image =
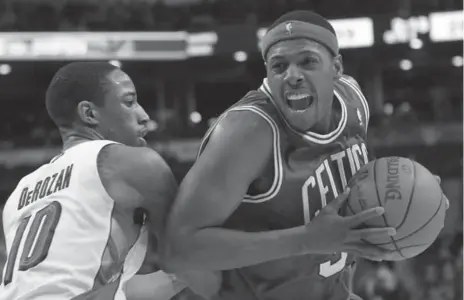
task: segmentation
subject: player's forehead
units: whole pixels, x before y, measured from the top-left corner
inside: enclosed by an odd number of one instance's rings
[[[131,93],[129,92],[135,93],[135,86],[133,82],[129,76],[126,73],[119,69],[116,69],[108,74],[106,77],[108,81],[108,83],[113,91],[120,93]]]
[[[289,58],[304,54],[324,55],[328,55],[328,50],[322,45],[316,41],[304,38],[299,39],[283,40],[271,46],[268,52],[267,60],[270,61],[272,60]]]

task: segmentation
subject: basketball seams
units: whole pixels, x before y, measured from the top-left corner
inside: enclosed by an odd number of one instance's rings
[[[397,231],[403,226],[407,218],[409,211],[411,207],[412,202],[416,185],[416,173],[417,175],[416,164],[414,163],[415,162],[410,160],[411,164],[412,162],[413,177],[412,182],[413,182],[408,204],[402,220],[399,225],[395,228]]]
[[[346,205],[349,210],[349,212],[352,214],[350,215],[355,215],[356,213],[352,208],[350,203],[350,199],[347,199]],[[368,228],[369,226],[364,222],[362,222],[359,227],[360,228]],[[364,209],[362,204],[363,203],[359,202],[360,206]],[[345,214],[346,216],[346,213]]]
[[[352,208],[350,204],[349,199],[347,201],[347,207],[349,210],[351,214],[351,215],[355,215],[356,214]],[[364,222],[359,225],[363,226],[368,227]]]
[[[365,210],[366,209],[363,204],[360,200],[359,198],[357,199],[360,206],[362,210]]]
[[[379,204],[379,206],[383,207],[383,205],[380,199],[379,190],[378,184],[376,178],[377,180],[377,164],[378,160],[374,160],[373,173],[374,178],[374,183],[377,196],[377,200]],[[394,246],[396,250],[403,258],[408,258],[403,255],[403,254],[396,243],[393,237],[390,237],[391,242]],[[390,227],[386,218],[385,214],[384,214],[381,216],[384,221],[385,227]]]
[[[428,243],[424,243],[412,245],[405,246],[400,248],[399,249],[403,250],[416,247],[421,247],[429,245],[434,242],[430,242]],[[425,251],[425,250],[426,249],[422,250]]]
[[[350,215],[354,215],[356,214],[354,210],[352,208],[350,202],[351,190],[349,196],[348,194],[348,199],[346,201],[346,205],[349,210],[349,212],[352,214]],[[352,176],[348,182],[345,188],[348,187],[352,188],[352,183],[355,179],[356,175],[356,173],[352,175]],[[344,216],[346,216],[346,211],[343,212]]]
[[[398,242],[403,240],[417,233],[428,225],[435,217],[439,212],[442,206],[443,202],[443,193],[440,202],[440,204],[437,209],[434,213],[425,224],[420,227],[407,235],[395,240],[396,241]],[[374,244],[377,245],[385,245],[390,243],[381,243],[379,244]]]
[[[427,245],[429,245],[434,242],[432,241],[433,242],[422,243],[420,244],[410,245],[402,247],[398,247],[397,249],[402,249],[400,250],[416,247],[421,247]],[[387,245],[392,243],[388,242],[390,243],[384,243],[378,244],[367,241],[369,240],[362,239],[362,241],[370,245],[375,246],[382,246]],[[385,248],[381,247],[379,247],[383,249]]]
[[[410,159],[398,157],[391,162],[388,158],[381,158],[373,161],[370,170],[369,190],[367,190],[369,206],[360,197],[352,197],[351,201],[359,202],[348,202],[346,211],[353,215],[358,211],[377,205],[385,208],[387,203],[389,209],[374,223],[379,227],[390,227],[390,220],[397,231],[397,235],[383,238],[378,240],[361,239],[364,243],[390,251],[394,256],[393,260],[401,260],[416,256],[426,250],[437,238],[437,232],[442,226],[444,207],[446,199],[442,191],[436,191],[435,182],[428,171],[418,163]],[[398,186],[398,178],[392,181],[385,172],[392,162],[397,169],[399,159],[399,175],[400,185]],[[390,203],[390,194],[386,194],[390,188],[391,182],[395,182],[396,193],[402,193],[403,197],[397,195],[393,198],[404,199],[399,202]],[[417,215],[415,208],[422,204],[420,200],[413,197],[424,198],[424,213]],[[417,216],[419,224],[412,222]],[[409,190],[410,194],[407,198],[405,193]],[[428,194],[427,190],[428,186],[432,189]],[[420,172],[425,172],[423,177]],[[385,189],[385,196],[382,194]],[[410,215],[410,211],[415,213]],[[433,189],[434,193],[430,194]],[[372,227],[372,224],[367,227]]]
[[[352,210],[351,206],[349,202],[349,199],[347,199],[347,207],[352,215],[356,214],[355,213],[353,209]]]

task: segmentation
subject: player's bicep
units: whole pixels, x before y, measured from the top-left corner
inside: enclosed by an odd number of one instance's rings
[[[116,145],[111,148],[108,156],[105,162],[105,168],[101,168],[100,173],[105,179],[107,190],[119,207],[127,211],[139,208],[144,208],[148,213],[148,218],[153,224],[157,232],[163,227],[168,210],[174,199],[176,194],[178,185],[170,168],[161,156],[153,150],[148,148],[137,148],[120,145]]]
[[[234,212],[243,199],[251,182],[256,179],[272,152],[272,131],[268,124],[255,113],[246,111],[247,112],[230,112],[217,126],[211,136],[202,154],[183,180],[170,215],[168,229],[176,231],[193,230],[206,227],[219,226]]]
[[[141,200],[141,207],[145,208],[149,212],[148,219],[159,229],[163,228],[170,208],[176,196],[178,185],[169,165],[155,152],[151,150],[145,155],[141,154],[139,164],[137,168],[138,172],[135,176],[131,176],[128,180],[138,193]]]

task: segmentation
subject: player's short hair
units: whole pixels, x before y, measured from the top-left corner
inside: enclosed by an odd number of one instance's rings
[[[108,83],[108,79],[107,75],[118,68],[106,62],[75,62],[66,65],[59,69],[54,76],[47,89],[45,102],[47,111],[50,117],[58,127],[69,128],[73,123],[77,115],[77,106],[80,102],[85,100],[90,101],[100,106],[104,104],[103,101],[106,90],[106,83]]]

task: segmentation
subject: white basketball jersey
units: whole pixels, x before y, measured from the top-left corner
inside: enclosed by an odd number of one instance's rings
[[[3,222],[8,258],[3,271],[3,280],[0,286],[0,300],[58,300],[69,299],[112,283],[116,287],[113,295],[101,299],[124,299],[123,284],[139,270],[145,257],[147,246],[147,234],[145,226],[134,223],[134,213],[120,211],[106,191],[101,181],[97,167],[97,155],[103,147],[114,142],[108,141],[90,141],[74,146],[22,179],[6,203],[3,213]]]

